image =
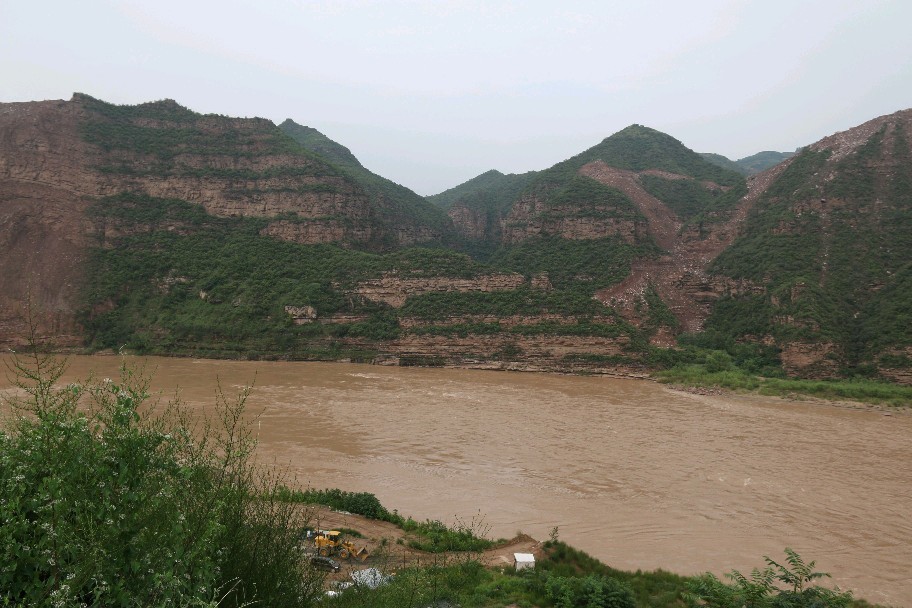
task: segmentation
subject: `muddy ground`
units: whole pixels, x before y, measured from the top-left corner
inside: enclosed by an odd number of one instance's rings
[[[447,564],[469,559],[477,559],[487,567],[513,566],[513,553],[532,553],[538,560],[542,555],[542,543],[527,535],[520,535],[500,543],[494,547],[481,553],[461,552],[431,553],[408,547],[408,540],[417,537],[388,522],[369,519],[362,516],[344,512],[337,512],[325,507],[312,507],[310,515],[311,527],[324,530],[337,529],[357,530],[363,537],[346,536],[358,547],[366,548],[369,556],[363,561],[357,559],[341,560],[336,556],[332,556],[342,567],[339,573],[330,574],[327,578],[327,583],[349,579],[351,571],[372,567],[377,568],[384,572],[393,573],[402,568],[420,565]]]

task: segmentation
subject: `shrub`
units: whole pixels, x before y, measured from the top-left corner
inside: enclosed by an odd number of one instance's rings
[[[793,549],[785,548],[786,564],[781,564],[765,556],[767,567],[762,570],[754,569],[749,577],[733,570],[727,577],[733,582],[727,585],[710,573],[698,578],[688,585],[690,592],[683,596],[690,606],[711,606],[722,608],[835,608],[851,606],[853,601],[851,593],[840,592],[838,588],[830,589],[810,584],[830,574],[814,571],[815,562],[805,562]]]
[[[479,520],[474,520],[468,524],[459,521],[452,529],[439,520],[427,520],[423,522],[417,522],[409,518],[401,524],[403,530],[417,534],[419,539],[410,540],[408,544],[413,548],[429,552],[436,553],[451,551],[483,551],[493,546],[494,542],[475,533],[477,528],[482,527],[483,521]]]
[[[302,523],[301,512],[281,502],[253,498],[259,486],[276,484],[275,475],[260,472],[249,460],[255,446],[249,428],[241,422],[247,391],[231,402],[219,389],[220,431],[195,423],[175,405],[160,413],[148,409],[148,380],[124,366],[119,380],[88,381],[57,388],[65,364],[35,352],[30,359],[15,358],[12,369],[25,396],[8,402],[13,412],[6,432],[0,433],[0,600],[16,605],[237,606],[256,600],[271,606],[306,606],[319,590],[320,578],[303,565],[295,537]]]
[[[546,588],[548,596],[557,608],[636,608],[636,601],[632,591],[628,585],[610,577],[595,575],[591,575],[584,578],[552,576],[547,579]]]

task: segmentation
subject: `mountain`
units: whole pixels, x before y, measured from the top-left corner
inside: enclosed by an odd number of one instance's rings
[[[511,203],[536,173],[531,171],[523,174],[504,174],[496,170],[490,170],[459,185],[438,194],[426,197],[429,201],[445,210],[452,208],[455,204],[462,203],[471,205],[479,209],[501,209]]]
[[[789,158],[795,154],[794,152],[786,152],[765,151],[734,161],[733,161],[722,155],[711,153],[701,153],[701,156],[706,160],[720,167],[738,172],[746,176],[753,175],[764,171]]]
[[[912,134],[912,109],[876,119],[821,140],[777,166],[748,215],[738,238],[711,264],[712,273],[752,285],[754,293],[725,299],[717,305],[706,326],[733,340],[771,340],[782,348],[785,367],[797,373],[832,376],[850,370],[909,368],[912,351],[912,321],[910,279],[912,268],[912,156],[909,151]]]
[[[250,235],[298,244],[330,243],[376,251],[440,240],[451,228],[445,215],[416,195],[404,204],[386,197],[346,174],[348,170],[307,151],[269,121],[197,114],[169,100],[130,106],[117,106],[77,93],[69,101],[0,104],[0,206],[3,289],[0,298],[0,332],[5,336],[21,335],[23,303],[29,300],[42,311],[44,326],[67,344],[80,344],[86,335],[76,316],[84,315],[82,287],[98,278],[92,271],[99,252],[115,250],[132,239],[138,241],[130,256],[146,251],[146,262],[154,257],[150,250],[163,245],[150,237],[161,229],[176,235],[193,233],[199,226],[242,222]],[[107,300],[93,302],[92,310],[114,305],[119,299],[110,293]]]
[[[748,175],[753,175],[766,170],[793,156],[795,152],[762,151],[747,157],[739,159],[736,163],[745,170]]]
[[[436,195],[427,197],[427,200],[445,210],[454,223],[457,231],[468,240],[496,246],[501,237],[501,220],[518,197],[534,177],[536,172],[506,175],[495,170],[490,170],[464,183]]]
[[[734,171],[746,176],[749,175],[747,170],[735,161],[732,160],[723,155],[712,153],[700,153],[700,156],[709,162],[722,168],[729,170]]]
[[[453,236],[451,223],[443,212],[409,189],[373,173],[364,167],[348,149],[330,139],[316,129],[297,124],[290,118],[279,125],[279,129],[301,145],[305,149],[332,165],[358,185],[367,195],[376,208],[384,210],[389,227],[397,232],[396,239],[398,245],[406,245],[434,240],[447,241]],[[431,229],[419,238],[412,238],[404,234],[414,226],[417,219],[422,227]]]
[[[359,360],[405,365],[465,365],[493,368],[629,373],[696,360],[722,350],[744,371],[821,377],[867,373],[912,382],[912,213],[912,111],[899,112],[832,136],[748,179],[690,150],[674,137],[636,124],[547,169],[513,176],[491,171],[428,199],[367,170],[346,147],[298,123],[199,115],[170,100],[119,107],[77,93],[70,101],[0,104],[0,342],[16,346],[26,332],[25,312],[41,335],[55,336],[59,345],[93,351],[125,347],[138,352],[223,357]]]
[[[672,137],[640,125],[632,125],[589,149],[546,170],[511,177],[490,171],[429,200],[445,205],[458,230],[470,239],[494,241],[496,245],[518,243],[533,237],[554,237],[578,240],[618,237],[631,244],[645,244],[650,238],[662,246],[673,223],[702,213],[734,196],[722,196],[731,188],[743,188],[743,178],[735,172],[724,170],[708,162]],[[665,220],[646,221],[657,214],[666,214]]]

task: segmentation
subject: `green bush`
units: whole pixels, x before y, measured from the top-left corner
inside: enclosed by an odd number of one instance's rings
[[[748,577],[735,570],[727,576],[733,583],[727,585],[710,573],[694,579],[688,586],[690,591],[684,597],[690,606],[712,606],[718,608],[839,608],[851,606],[853,602],[852,594],[811,584],[820,579],[829,577],[829,574],[814,571],[815,562],[806,562],[793,550],[786,548],[786,564],[781,564],[768,557],[764,558],[767,565],[763,570],[754,569]]]
[[[369,518],[399,524],[405,520],[396,513],[388,511],[380,502],[374,494],[365,492],[349,492],[336,488],[320,490],[311,489],[303,490],[294,490],[282,486],[275,489],[274,497],[280,501],[323,505],[339,511],[345,511]]]
[[[161,413],[148,408],[148,381],[125,367],[119,380],[89,381],[57,388],[65,364],[36,353],[29,359],[16,358],[12,369],[25,396],[9,402],[11,419],[0,439],[0,600],[16,605],[209,606],[239,606],[255,600],[271,606],[307,606],[320,588],[320,578],[304,565],[297,544],[297,532],[303,523],[300,513],[285,503],[252,498],[277,480],[249,462],[254,446],[250,429],[241,422],[247,392],[232,401],[219,391],[220,432],[191,422],[188,416],[174,406]]]
[[[613,578],[596,575],[590,575],[585,577],[568,577],[552,576],[547,579],[546,588],[548,596],[557,608],[636,608],[636,602],[632,591],[629,586]]]

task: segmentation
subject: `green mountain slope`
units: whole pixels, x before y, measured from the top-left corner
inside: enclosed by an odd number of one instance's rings
[[[795,152],[786,152],[764,151],[747,157],[734,161],[720,154],[708,153],[701,153],[701,156],[706,160],[720,167],[738,172],[746,176],[757,174],[766,170],[793,156]]]
[[[798,375],[882,374],[899,380],[912,375],[912,110],[885,116],[812,145],[747,184],[741,174],[715,165],[668,135],[636,124],[545,170],[510,176],[492,170],[428,200],[366,169],[347,148],[289,119],[280,128],[265,120],[197,114],[170,101],[120,107],[78,94],[70,101],[4,105],[0,123],[0,156],[3,201],[17,219],[0,227],[0,244],[30,238],[53,256],[80,261],[79,275],[54,274],[53,282],[72,282],[80,301],[64,303],[50,319],[94,349],[127,347],[144,352],[228,356],[378,360],[403,364],[464,364],[561,370],[628,369],[706,359],[708,350],[726,350],[734,362],[752,372],[782,367]],[[7,262],[5,274],[18,282],[28,275]]]
[[[909,328],[909,270],[912,263],[912,157],[909,144],[912,133],[912,110],[881,118],[802,150],[762,196],[748,218],[742,236],[714,262],[715,272],[764,286],[764,296],[731,299],[720,304],[707,325],[739,339],[772,336],[779,344],[817,344],[823,354],[804,366],[808,372],[827,373],[863,369],[885,354],[912,346],[912,333]]]
[[[701,153],[699,155],[709,162],[720,167],[728,170],[737,172],[743,175],[748,175],[748,171],[737,162],[730,159],[723,155],[712,153]]]
[[[278,128],[306,149],[332,164],[343,174],[355,181],[367,194],[374,204],[388,212],[391,226],[401,226],[418,221],[422,226],[430,228],[435,238],[420,239],[424,241],[449,242],[454,238],[451,222],[444,212],[411,190],[367,170],[347,148],[331,140],[315,129],[297,124],[288,118]]]
[[[338,166],[362,168],[361,164],[348,148],[332,140],[316,129],[298,124],[291,119],[286,119],[278,128],[291,137],[305,148],[332,163]]]
[[[263,231],[276,238],[307,243],[332,242],[377,250],[444,239],[453,231],[446,216],[414,193],[368,172],[342,147],[308,133],[305,142],[320,144],[310,151],[267,120],[234,118],[198,114],[169,101],[119,107],[90,97],[75,96],[88,112],[82,131],[85,139],[103,151],[98,169],[110,176],[121,190],[201,203],[213,215],[273,217]]]
[[[445,210],[452,208],[456,203],[475,209],[497,212],[506,211],[526,186],[535,177],[535,172],[529,172],[521,174],[504,174],[496,170],[490,170],[457,186],[435,195],[426,197],[429,201]]]
[[[744,178],[739,174],[712,164],[671,136],[641,125],[632,125],[607,138],[595,146],[538,174],[526,191],[544,195],[547,201],[572,181],[583,179],[579,175],[583,168],[599,161],[608,167],[636,173],[635,179],[642,190],[661,201],[681,220],[730,208],[746,192]],[[623,195],[628,201],[626,211],[640,213],[630,196],[639,189],[635,187]],[[609,179],[599,186],[609,189],[614,181]]]
[[[735,172],[723,169],[707,161],[699,154],[689,149],[678,140],[657,130],[640,125],[631,125],[605,139],[597,145],[543,172],[556,174],[562,172],[575,170],[589,162],[600,160],[612,167],[634,171],[642,171],[652,169],[660,170],[691,177],[695,179],[711,181],[722,186],[732,186],[740,183],[741,177]]]
[[[737,165],[743,168],[749,176],[758,173],[768,169],[793,156],[795,152],[762,151],[747,157],[745,157],[736,161]]]

